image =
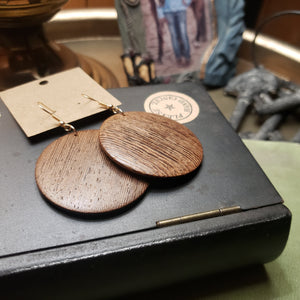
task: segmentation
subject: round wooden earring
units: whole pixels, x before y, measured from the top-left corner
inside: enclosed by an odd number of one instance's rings
[[[110,212],[124,207],[132,203],[140,197],[146,190],[148,186],[147,182],[134,176],[113,163],[100,148],[98,140],[98,130],[85,130],[77,132],[77,135],[70,133],[52,142],[41,154],[36,163],[35,176],[38,187],[42,194],[52,203],[60,207],[74,212],[92,214]]]
[[[166,117],[155,114],[144,112],[125,112],[113,115],[103,122],[99,131],[99,139],[101,147],[108,156],[115,162],[124,168],[130,171],[141,175],[161,178],[183,176],[197,169],[201,163],[203,156],[203,149],[200,142],[193,132],[183,125]]]

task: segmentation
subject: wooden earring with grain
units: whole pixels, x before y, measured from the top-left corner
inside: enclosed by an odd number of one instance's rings
[[[182,176],[187,174],[197,169],[201,164],[203,157],[203,149],[201,143],[193,132],[185,126],[177,122],[166,117],[155,114],[144,112],[123,112],[117,107],[110,105],[104,104],[95,99],[83,94],[83,96],[91,100],[95,101],[100,105],[113,111],[114,115],[105,120],[101,126],[99,132],[99,140],[102,150],[117,164],[129,171],[147,177],[166,178]]]
[[[74,212],[88,214],[95,214],[111,212],[123,208],[137,200],[146,190],[149,184],[145,180],[131,174],[113,163],[100,148],[98,137],[99,133],[98,130],[84,130],[76,132],[73,126],[64,122],[58,118],[55,112],[40,102],[39,106],[53,117],[66,131],[74,131],[59,138],[46,147],[38,159],[36,164],[35,175],[37,185],[41,193],[52,203],[61,208]]]

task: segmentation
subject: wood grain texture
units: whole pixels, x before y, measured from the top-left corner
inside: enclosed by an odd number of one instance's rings
[[[57,205],[68,210],[83,213],[98,213],[109,212],[123,207],[131,203],[141,196],[148,187],[148,183],[133,176],[119,167],[110,160],[100,148],[98,138],[98,130],[87,130],[83,131],[79,131],[77,136],[71,133],[56,140],[47,147],[42,153],[37,161],[35,173],[37,185],[41,192],[48,200]]]
[[[141,175],[148,176],[165,178],[185,175],[195,170],[201,163],[203,156],[203,151],[201,143],[191,130],[175,121],[165,117],[154,114],[143,112],[125,112],[127,113],[114,115],[106,120],[102,125],[99,132],[99,138],[102,149],[106,152],[111,159],[126,169]]]

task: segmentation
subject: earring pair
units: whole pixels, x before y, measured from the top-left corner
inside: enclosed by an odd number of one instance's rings
[[[62,137],[47,147],[42,154],[38,161],[36,171],[36,180],[41,191],[49,199],[59,199],[59,201],[55,200],[69,209],[87,212],[99,213],[116,209],[123,207],[139,198],[147,190],[149,177],[166,178],[183,176],[197,169],[201,163],[203,156],[203,149],[200,142],[193,132],[183,125],[166,117],[146,112],[123,112],[120,108],[102,103],[95,99],[83,94],[84,97],[96,102],[103,107],[112,111],[114,115],[105,120],[99,130],[87,130]],[[48,113],[69,132],[72,125],[66,123],[58,118],[54,111],[41,107]],[[117,195],[111,193],[116,185],[119,185]],[[101,181],[100,194],[94,191]],[[49,176],[53,179],[50,185],[47,180]],[[91,188],[87,192],[82,186]],[[88,200],[84,199],[84,194],[88,195]],[[96,165],[102,163],[102,168]],[[103,190],[107,198],[103,197]],[[52,176],[48,175],[50,169]],[[95,199],[99,202],[96,206]],[[48,176],[40,176],[45,173]],[[52,192],[49,192],[49,185]]]

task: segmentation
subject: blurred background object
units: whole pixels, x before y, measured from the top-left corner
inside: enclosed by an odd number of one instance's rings
[[[60,11],[48,22],[44,22],[42,29],[48,43],[53,46],[69,50],[73,55],[66,55],[69,61],[74,54],[78,65],[78,59],[82,57],[93,61],[93,66],[102,65],[104,70],[109,69],[113,76],[101,76],[105,79],[115,78],[120,87],[128,87],[128,81],[122,63],[123,48],[118,25],[114,0],[99,1],[95,0],[70,0],[62,6]],[[298,70],[300,65],[299,34],[300,16],[286,16],[277,19],[266,25],[256,39],[256,46],[255,50],[258,64],[263,65],[265,69],[282,79],[300,84],[300,74]],[[243,35],[243,41],[238,53],[238,62],[236,70],[237,75],[241,74],[254,68],[251,56],[251,48],[257,26],[264,19],[275,13],[285,10],[300,9],[300,1],[296,0],[279,1],[275,0],[245,0],[245,17],[246,29]],[[235,97],[224,94],[224,88],[209,88],[208,92],[228,121],[236,105]],[[239,133],[246,134],[250,132],[256,133],[265,121],[267,116],[259,116],[250,107],[239,129]],[[288,116],[278,128],[284,140],[291,140],[299,130],[300,115],[295,108],[295,113]],[[6,74],[8,62],[3,49],[3,41],[0,28],[0,87],[11,78]],[[16,85],[36,78],[27,71],[19,72],[12,82]],[[0,1],[0,9],[2,14],[4,6],[15,1]],[[286,32],[279,37],[279,28]],[[7,65],[4,69],[2,64]]]
[[[300,96],[299,92],[300,86],[300,79],[298,70],[300,62],[299,40],[299,34],[296,28],[299,28],[300,22],[300,5],[295,5],[296,9],[278,11],[261,20],[260,23],[256,24],[254,33],[248,30],[244,33],[245,38],[248,42],[248,56],[250,56],[251,66],[254,68],[231,79],[225,88],[225,93],[232,95],[237,96],[237,103],[230,118],[230,122],[233,128],[238,132],[244,118],[250,113],[256,117],[256,121],[262,125],[256,133],[250,131],[244,132],[240,132],[241,138],[247,138],[265,140],[286,140],[278,129],[288,120],[294,119],[299,125],[299,118]],[[269,26],[274,23],[280,25],[288,32],[293,32],[286,38]],[[299,143],[300,130],[299,128],[295,135],[290,141]],[[274,32],[279,39],[275,38],[265,33],[266,27],[271,35]],[[285,39],[297,46],[294,46],[284,41]],[[294,25],[297,20],[298,26]],[[298,39],[294,38],[298,35]],[[288,27],[282,25],[289,25]],[[292,25],[296,27],[289,27]]]
[[[44,32],[44,28],[43,24],[53,17],[68,0],[12,0],[10,1],[0,1],[0,90],[4,90],[8,88],[61,71],[76,67],[80,67],[105,88],[111,88],[120,86],[117,80],[108,68],[104,66],[96,60],[86,56],[77,54],[72,51],[63,45],[48,39]]]

